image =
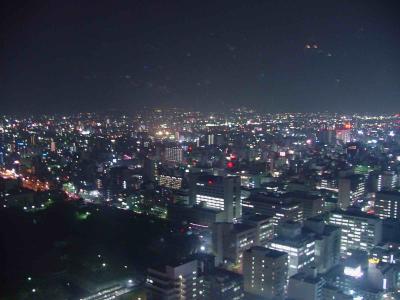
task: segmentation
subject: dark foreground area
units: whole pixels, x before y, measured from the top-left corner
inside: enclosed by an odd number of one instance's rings
[[[87,206],[77,202],[61,202],[51,206],[46,210],[28,213],[15,209],[0,209],[0,299],[69,299],[86,295],[93,287],[128,278],[132,278],[137,285],[144,279],[144,271],[150,265],[163,262],[165,258],[183,257],[190,254],[196,243],[195,238],[188,238],[180,228],[176,228],[165,221],[135,214],[131,212],[102,206]]]

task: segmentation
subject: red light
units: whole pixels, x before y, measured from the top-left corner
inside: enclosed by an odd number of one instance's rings
[[[230,161],[228,162],[227,162],[226,166],[229,168],[233,168],[234,167],[234,163]]]
[[[209,185],[211,185],[215,182],[211,179],[209,179],[208,182]]]
[[[192,152],[193,148],[191,145],[189,146],[188,147],[188,152]]]

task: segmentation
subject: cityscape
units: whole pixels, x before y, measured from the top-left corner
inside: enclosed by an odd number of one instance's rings
[[[98,0],[94,1],[14,0],[0,3],[0,300],[400,300],[400,24],[398,0],[247,0],[167,0]]]
[[[272,299],[398,299],[400,289],[400,175],[400,115],[301,113],[262,114],[247,108],[235,109],[223,114],[171,109],[144,109],[136,115],[83,113],[69,116],[60,115],[22,118],[2,117],[0,123],[1,228],[5,246],[4,290],[20,299],[155,299]]]

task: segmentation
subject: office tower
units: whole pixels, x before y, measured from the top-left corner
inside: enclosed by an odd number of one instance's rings
[[[287,281],[288,267],[288,255],[284,252],[274,250],[263,247],[256,246],[244,252],[243,259],[243,266],[244,288],[245,292],[251,295],[263,297],[263,299],[272,299],[277,300],[284,299]]]
[[[225,137],[224,135],[220,133],[214,134],[215,133],[211,133],[207,135],[207,144],[210,145],[215,145],[220,146],[224,144],[225,144]]]
[[[165,174],[160,174],[158,177],[158,184],[163,187],[168,188],[175,190],[177,190],[181,188],[182,187],[182,183],[183,177],[164,175]]]
[[[214,134],[209,134],[207,137],[208,146],[209,145],[213,145],[214,143]]]
[[[391,191],[395,189],[398,186],[399,178],[398,174],[392,171],[386,171],[379,174],[376,174],[373,179],[373,190],[376,191]]]
[[[302,204],[303,214],[303,218],[306,219],[316,216],[320,214],[324,211],[324,200],[322,196],[310,194],[310,193],[303,192],[297,191],[299,192],[292,192],[287,194],[287,196],[291,198],[295,201],[297,201]]]
[[[179,146],[173,146],[171,147],[167,147],[166,146],[164,156],[165,154],[165,159],[167,162],[182,163],[184,162],[183,151],[183,149]]]
[[[400,218],[400,192],[390,191],[383,191],[381,192],[377,192],[376,194],[374,207],[375,215],[382,219],[389,218],[397,219]]]
[[[321,176],[319,181],[316,186],[317,189],[322,190],[326,190],[337,193],[338,191],[338,181],[336,177],[330,176],[324,175],[326,176]]]
[[[317,218],[311,218],[305,221],[303,231],[314,235],[315,243],[315,259],[314,264],[316,269],[318,273],[325,273],[333,267],[339,264],[340,256],[341,229],[336,226],[326,224],[322,218],[315,217]]]
[[[242,219],[242,223],[248,225],[253,226],[257,229],[257,233],[255,243],[255,245],[264,246],[266,246],[271,239],[273,239],[274,235],[274,231],[273,218],[269,216],[257,214],[255,215],[248,215],[243,217]]]
[[[225,221],[230,222],[235,218],[239,218],[241,215],[240,183],[240,177],[236,176],[219,176],[200,174],[194,174],[190,179],[190,201],[191,205],[204,203],[205,207],[221,210],[225,211]]]
[[[225,222],[215,223],[212,227],[212,242],[214,255],[216,256],[216,265],[225,264],[225,265],[229,264],[240,270],[242,261],[242,256],[244,251],[254,246],[257,239],[257,228],[253,226],[237,223],[236,224]]]
[[[339,208],[344,210],[353,204],[358,200],[362,199],[365,195],[365,189],[366,181],[364,175],[352,175],[348,176],[339,178],[338,185],[338,204]]]
[[[239,274],[222,269],[216,269],[212,272],[203,276],[204,284],[204,299],[237,300],[244,299],[243,277]]]
[[[251,195],[247,201],[246,199],[246,205],[251,212],[273,216],[273,221],[275,227],[287,221],[301,222],[303,219],[303,209],[301,203],[289,197],[285,194],[280,194],[259,192]]]
[[[336,140],[337,140],[344,144],[351,142],[351,129],[349,128],[341,128],[336,130]]]
[[[275,250],[285,252],[288,254],[289,261],[288,276],[292,276],[297,273],[307,269],[311,267],[315,259],[315,240],[313,236],[302,232],[301,224],[299,223],[289,222],[284,224],[280,225],[279,229],[278,236],[269,243],[268,247]]]
[[[381,242],[382,238],[382,221],[378,217],[353,209],[345,211],[336,211],[329,214],[329,224],[341,227],[341,256],[348,256],[350,250],[357,250],[370,251],[375,246]]]
[[[148,291],[149,299],[154,300],[164,300],[187,299],[193,300],[201,298],[203,291],[201,279],[198,278],[197,272],[198,264],[196,259],[185,263],[174,265],[168,265],[161,268],[149,268],[146,282],[146,286]]]

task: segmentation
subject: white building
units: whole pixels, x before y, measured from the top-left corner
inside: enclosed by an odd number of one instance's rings
[[[368,252],[375,246],[381,242],[382,238],[382,222],[378,217],[354,210],[350,210],[346,211],[337,211],[330,213],[328,222],[329,224],[339,226],[341,229],[341,256],[348,256],[351,249],[362,250]]]
[[[266,299],[275,299],[277,300],[284,299],[287,282],[288,262],[288,258],[286,253],[258,246],[250,249],[244,252],[243,259],[244,290],[251,295],[254,295],[262,297]]]

